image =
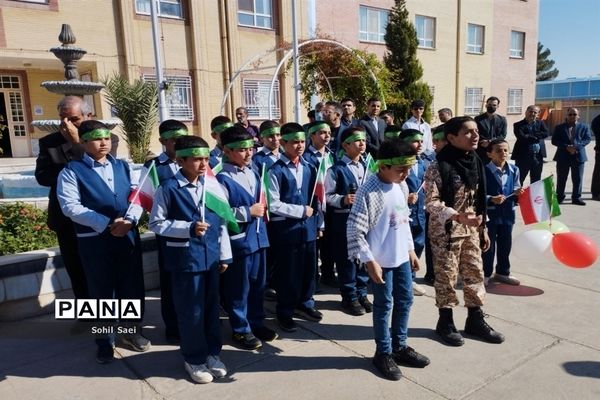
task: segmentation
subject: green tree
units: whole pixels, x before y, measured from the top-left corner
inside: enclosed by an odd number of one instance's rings
[[[156,84],[141,80],[136,80],[131,84],[123,77],[116,74],[104,80],[105,89],[104,96],[113,109],[117,117],[121,119],[123,131],[129,150],[131,159],[136,163],[143,163],[146,159],[150,146],[152,134],[158,120],[158,92]]]
[[[556,78],[559,74],[559,70],[554,68],[555,61],[549,58],[551,54],[551,52],[549,48],[544,49],[544,46],[538,41],[537,48],[537,58],[536,77],[536,81],[543,81],[552,80]]]
[[[409,17],[406,7],[405,0],[396,0],[395,5],[390,11],[386,32],[384,37],[388,51],[384,57],[384,62],[391,75],[391,91],[399,94],[398,98],[388,104],[388,108],[395,110],[398,117],[408,117],[409,105],[413,99],[423,99],[429,106],[433,98],[427,84],[420,81],[423,75],[423,69],[416,55],[418,44],[417,36],[415,28]],[[429,121],[431,114],[431,110],[427,107],[424,118]]]

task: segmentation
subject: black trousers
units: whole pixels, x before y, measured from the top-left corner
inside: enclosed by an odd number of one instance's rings
[[[72,288],[75,298],[82,299],[86,299],[90,297],[89,295],[86,278],[81,259],[76,234],[72,223],[67,223],[55,231],[58,241],[64,266],[70,279]]]
[[[519,168],[520,174],[520,183],[522,187],[528,174],[531,174],[530,179],[530,183],[533,183],[537,181],[541,180],[541,178],[543,167],[543,157],[538,153],[536,154],[531,154],[531,156],[523,159],[515,160],[515,165]]]

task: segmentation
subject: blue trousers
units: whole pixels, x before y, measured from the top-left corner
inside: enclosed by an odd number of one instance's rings
[[[261,249],[251,254],[241,256],[235,255],[233,261],[222,275],[223,290],[222,295],[222,299],[226,310],[229,316],[229,320],[234,333],[249,333],[254,328],[263,326],[263,323],[265,315],[263,305],[263,297],[265,286],[266,264],[266,249]]]
[[[496,273],[503,275],[510,275],[510,262],[509,257],[512,245],[512,236],[513,224],[505,224],[501,225],[488,222],[487,225],[490,242],[490,249],[486,252],[482,253],[483,268],[485,277],[489,277],[492,275],[494,268],[494,260],[496,257]]]
[[[411,268],[408,261],[395,268],[383,268],[383,276],[384,284],[378,284],[372,283],[372,290],[374,298],[373,305],[373,326],[377,353],[389,354],[394,350],[406,347],[409,315],[413,300]],[[391,317],[391,329],[390,326],[390,315]]]
[[[582,179],[584,172],[584,167],[585,163],[574,160],[564,161],[556,162],[557,178],[557,187],[556,191],[558,200],[561,200],[565,198],[565,191],[566,183],[570,170],[573,189],[572,190],[572,200],[580,199],[582,194]]]
[[[309,242],[284,245],[279,245],[274,248],[275,258],[275,267],[274,276],[276,284],[277,300],[276,312],[279,317],[292,317],[295,308],[301,306],[310,308],[314,308],[314,301],[313,297],[315,289],[316,279],[316,241]]]
[[[357,300],[366,296],[367,296],[367,286],[369,279],[367,270],[359,264],[357,264],[346,258],[347,259],[336,259],[336,264],[338,271],[338,277],[340,285],[340,289],[342,300],[347,301]]]
[[[425,247],[426,236],[424,227],[419,225],[411,225],[410,227],[412,236],[413,238],[414,250],[417,257],[420,258],[422,254]],[[416,277],[416,273],[414,270],[411,274],[413,281]]]
[[[198,272],[172,271],[171,276],[174,303],[178,322],[181,340],[180,349],[185,361],[191,364],[204,364],[208,355],[219,355],[222,346],[221,337],[221,328],[219,316],[219,271],[214,268],[207,271]]]

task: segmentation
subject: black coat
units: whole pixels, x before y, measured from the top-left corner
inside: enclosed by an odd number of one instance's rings
[[[543,121],[537,120],[531,125],[524,119],[513,124],[513,130],[516,140],[512,153],[511,159],[516,160],[520,160],[532,157],[531,145],[536,143],[540,145],[540,155],[545,158],[547,156],[544,138],[545,139],[549,136],[549,132]]]

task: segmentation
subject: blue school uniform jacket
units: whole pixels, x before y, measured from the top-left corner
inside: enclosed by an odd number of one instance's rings
[[[492,203],[488,196],[495,196],[501,194],[508,196],[512,194],[516,188],[520,187],[519,173],[519,169],[514,165],[508,163],[504,166],[507,171],[507,179],[505,185],[502,185],[501,176],[497,172],[498,168],[491,162],[485,166],[487,197],[488,195],[487,208],[488,223],[503,225],[511,225],[515,223],[515,211],[517,196],[512,196],[499,205]]]

